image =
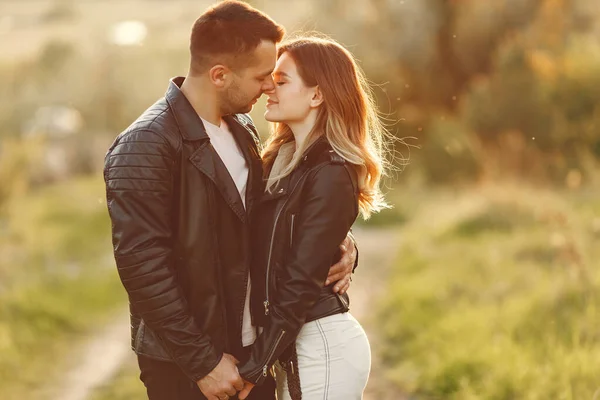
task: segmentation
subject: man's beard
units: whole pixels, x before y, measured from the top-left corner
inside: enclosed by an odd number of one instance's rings
[[[248,113],[252,110],[253,106],[252,104],[247,104],[247,105],[239,107],[231,114],[237,114],[241,113],[243,114]]]
[[[247,101],[244,97],[240,92],[238,85],[234,85],[228,89],[222,102],[222,111],[224,115],[229,115],[241,113],[247,113],[251,111],[253,106],[251,103],[255,98],[248,99]]]

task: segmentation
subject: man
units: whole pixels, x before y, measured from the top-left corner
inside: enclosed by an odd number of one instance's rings
[[[188,76],[171,79],[166,95],[147,110],[116,139],[106,155],[104,172],[107,191],[107,202],[112,224],[114,253],[120,277],[128,293],[131,312],[132,346],[138,357],[142,380],[151,400],[176,399],[228,399],[244,387],[235,364],[247,358],[256,334],[249,308],[250,215],[257,200],[264,190],[257,134],[250,118],[246,114],[263,92],[271,90],[274,84],[271,76],[276,60],[276,44],[283,38],[284,30],[266,15],[239,1],[225,1],[210,8],[195,21],[190,40],[191,61]],[[329,280],[336,283],[336,290],[346,291],[356,254],[348,238],[342,246],[348,248],[341,262],[331,268]],[[249,399],[274,400],[274,383],[271,379],[267,384],[254,390]]]

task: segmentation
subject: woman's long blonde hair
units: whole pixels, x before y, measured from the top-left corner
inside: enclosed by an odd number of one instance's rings
[[[359,199],[359,207],[364,219],[368,219],[371,213],[390,207],[385,201],[380,188],[380,181],[386,170],[387,163],[384,156],[385,142],[388,134],[378,114],[371,89],[363,73],[350,52],[332,39],[313,37],[301,37],[283,43],[278,49],[278,58],[286,52],[295,62],[299,74],[306,86],[311,87],[319,86],[324,100],[319,109],[315,125],[301,147],[297,149],[291,161],[275,178],[271,177],[268,189],[275,185],[278,180],[290,174],[298,165],[305,150],[319,137],[324,135],[336,153],[356,168],[358,177]],[[266,144],[262,154],[266,174],[268,175],[281,146],[295,140],[292,131],[285,123],[273,123],[273,132]]]

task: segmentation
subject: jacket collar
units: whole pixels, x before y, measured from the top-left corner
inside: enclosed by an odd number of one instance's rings
[[[332,150],[331,146],[324,135],[319,137],[305,150],[301,163],[310,167],[327,160],[330,158],[330,153]]]
[[[295,184],[304,174],[308,170],[323,162],[329,161],[331,158],[332,147],[324,136],[321,136],[308,146],[303,155],[300,164],[287,176],[283,178],[270,191],[265,191],[261,197],[261,202],[273,200],[288,194]],[[293,153],[295,144],[291,143],[286,143],[281,146],[275,161],[271,168],[271,172],[278,173],[272,170],[276,168],[280,170],[284,167],[281,163],[289,162]]]
[[[166,93],[165,98],[172,110],[182,136],[186,140],[205,140],[209,138],[199,116],[181,90],[181,86],[185,78],[183,77],[176,77],[171,79]]]
[[[214,184],[222,197],[232,210],[242,221],[246,221],[246,215],[250,213],[257,197],[262,193],[263,184],[262,179],[262,162],[258,152],[258,139],[251,127],[251,119],[244,115],[237,115],[225,116],[224,118],[246,161],[249,170],[246,194],[246,205],[245,209],[236,186],[225,166],[213,147],[209,145],[210,139],[200,118],[190,103],[180,89],[185,77],[175,77],[170,82],[165,97],[172,110],[183,138],[190,141],[206,140],[189,158],[193,165],[207,176]]]
[[[287,165],[292,161],[295,150],[295,142],[289,142],[281,145],[271,167],[267,181],[267,186],[269,186],[276,176],[280,175]]]

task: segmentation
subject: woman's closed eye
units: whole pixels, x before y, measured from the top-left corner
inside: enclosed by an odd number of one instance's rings
[[[281,86],[287,82],[282,82],[280,81],[275,83],[279,86]]]

